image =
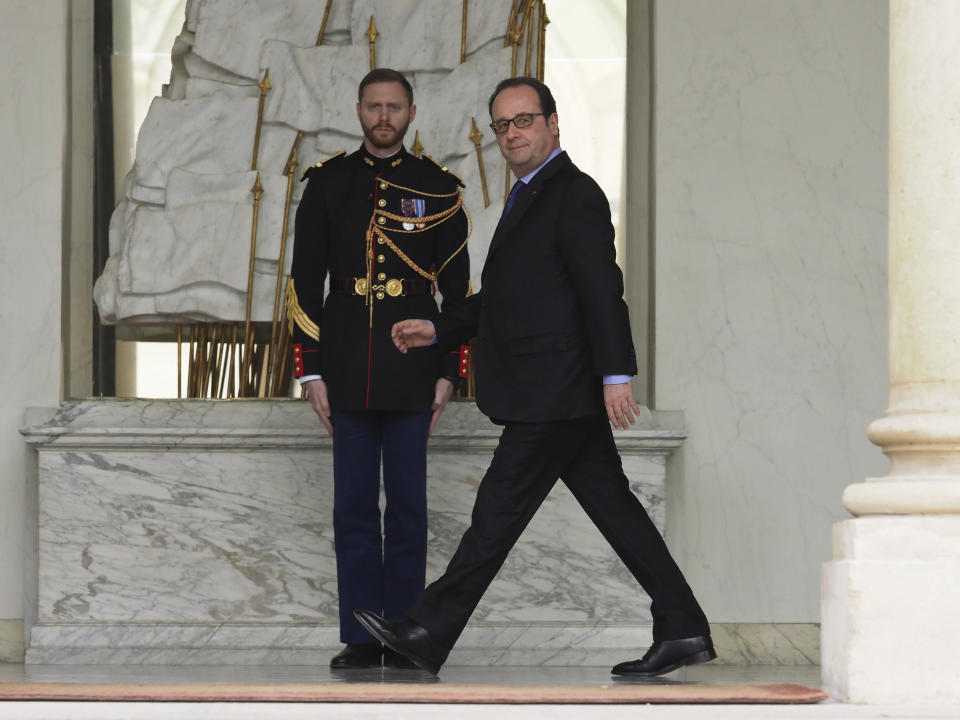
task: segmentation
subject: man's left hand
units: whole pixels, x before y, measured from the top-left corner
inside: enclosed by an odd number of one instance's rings
[[[428,435],[432,433],[437,422],[444,410],[448,401],[452,395],[454,390],[454,384],[445,378],[439,378],[436,383],[435,388],[435,397],[432,406],[433,412],[428,431]]]
[[[603,396],[608,418],[615,429],[626,429],[635,422],[635,417],[639,412],[639,407],[633,395],[631,382],[603,385]]]

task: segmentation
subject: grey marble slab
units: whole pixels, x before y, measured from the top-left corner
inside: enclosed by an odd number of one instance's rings
[[[76,401],[28,414],[24,438],[39,451],[37,624],[32,629],[28,654],[31,662],[189,662],[219,661],[235,652],[236,662],[294,662],[336,646],[337,601],[332,522],[332,459],[330,442],[305,401],[166,401]],[[650,626],[649,601],[563,485],[557,483],[484,596],[458,648],[470,662],[508,656],[519,662],[574,664],[618,643],[643,646]],[[428,462],[429,534],[428,581],[441,573],[469,522],[475,492],[501,432],[468,402],[451,403],[431,441]],[[637,429],[617,434],[626,473],[655,523],[663,529],[665,461],[684,438],[679,414],[646,413]]]

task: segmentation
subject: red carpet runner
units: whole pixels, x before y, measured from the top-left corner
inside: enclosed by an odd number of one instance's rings
[[[525,686],[442,683],[427,684],[407,683],[215,683],[193,684],[19,682],[0,683],[0,700],[43,700],[241,702],[318,702],[494,704],[713,704],[717,703],[780,704],[816,703],[828,697],[824,692],[796,684],[746,685],[717,685],[686,683],[666,684],[633,682],[594,686]]]

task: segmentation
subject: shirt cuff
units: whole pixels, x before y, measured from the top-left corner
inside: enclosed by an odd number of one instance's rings
[[[430,343],[431,346],[437,344],[438,340],[436,333],[435,333]],[[433,327],[435,328],[435,326],[433,322],[428,320],[424,320],[427,322]]]
[[[628,375],[603,375],[603,385],[618,384],[622,384],[630,382],[632,380],[632,376]]]
[[[297,378],[301,386],[305,383],[315,380],[323,379],[321,375],[305,375]]]

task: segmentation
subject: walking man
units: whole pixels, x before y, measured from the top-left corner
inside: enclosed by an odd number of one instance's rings
[[[481,277],[482,289],[465,303],[444,310],[435,322],[417,318],[395,324],[392,335],[399,350],[413,356],[435,341],[443,349],[475,336],[477,401],[479,409],[504,428],[490,466],[478,488],[471,524],[444,573],[406,609],[403,620],[385,619],[365,608],[355,614],[373,635],[424,669],[437,673],[506,556],[559,477],[563,481],[652,600],[654,644],[641,659],[621,663],[612,669],[614,675],[652,676],[715,658],[707,619],[661,537],[628,484],[610,428],[632,425],[638,408],[629,382],[637,369],[620,271],[615,262],[614,236],[608,203],[600,187],[560,150],[557,108],[548,87],[534,79],[524,77],[502,80],[490,98],[489,109],[501,151],[517,179],[491,243]]]

